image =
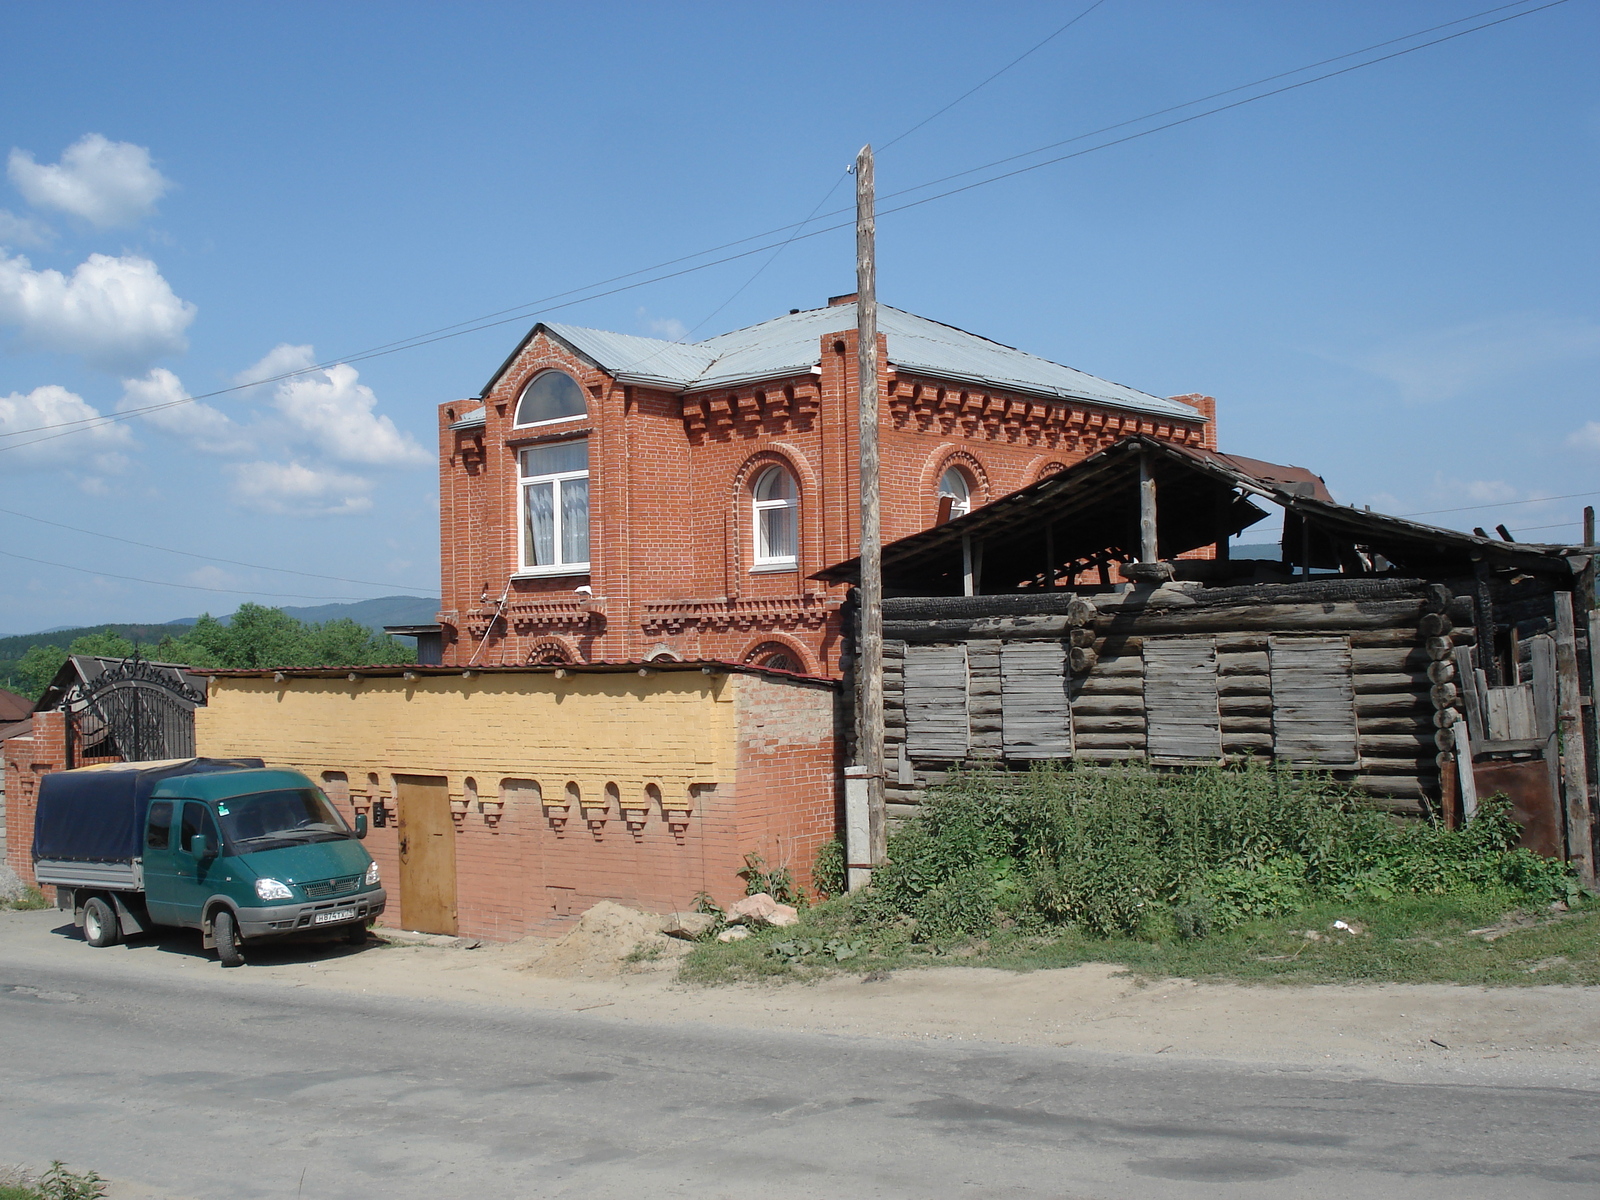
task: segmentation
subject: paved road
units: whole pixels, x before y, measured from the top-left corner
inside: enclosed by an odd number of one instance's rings
[[[185,944],[92,951],[42,916],[0,922],[0,1162],[63,1159],[171,1197],[438,1198],[496,1197],[651,1198],[982,1197],[1362,1197],[1585,1197],[1600,1195],[1600,1088],[1404,1084],[1307,1072],[1038,1050],[732,1030],[496,1006],[376,997],[250,980],[248,967],[232,972],[169,969]]]

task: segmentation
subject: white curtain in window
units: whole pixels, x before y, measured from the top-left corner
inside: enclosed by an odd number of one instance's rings
[[[589,562],[589,482],[587,478],[575,478],[560,481],[561,501],[562,561],[568,563]]]
[[[527,485],[524,490],[525,500],[525,563],[529,566],[545,566],[554,564],[554,526],[553,481]]]
[[[798,541],[798,495],[794,479],[782,467],[768,467],[758,477],[753,488],[756,541],[755,552],[757,564],[774,563],[792,563],[797,559]]]

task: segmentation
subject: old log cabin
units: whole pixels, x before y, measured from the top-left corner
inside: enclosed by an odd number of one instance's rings
[[[884,546],[885,813],[890,823],[914,811],[928,787],[958,763],[989,759],[1010,766],[1054,759],[1184,766],[1260,756],[1333,773],[1395,813],[1456,820],[1492,791],[1511,795],[1530,847],[1569,857],[1583,878],[1593,881],[1594,722],[1594,547],[1533,545],[1464,534],[1336,504],[1319,478],[1307,471],[1133,436],[1057,474],[965,515]],[[1280,559],[1230,559],[1227,539],[1268,516],[1265,504],[1284,510]],[[821,573],[832,582],[857,578],[853,560]]]

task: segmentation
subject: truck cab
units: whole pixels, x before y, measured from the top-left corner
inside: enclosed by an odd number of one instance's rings
[[[244,942],[308,932],[330,932],[360,942],[387,902],[376,865],[359,841],[366,833],[364,816],[352,828],[319,788],[300,772],[192,759],[186,764],[115,764],[48,775],[41,787],[34,851],[36,878],[58,888],[58,906],[71,909],[91,945],[107,945],[155,925],[197,929],[225,966],[242,963]]]

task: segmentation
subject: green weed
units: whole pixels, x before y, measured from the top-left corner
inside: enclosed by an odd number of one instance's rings
[[[706,982],[839,968],[838,947],[848,947],[850,968],[873,969],[977,955],[988,965],[1038,966],[1110,960],[1159,973],[1222,974],[1244,978],[1445,979],[1485,982],[1562,982],[1595,975],[1593,950],[1585,963],[1549,963],[1530,974],[1512,948],[1543,942],[1522,932],[1504,942],[1484,942],[1463,932],[1509,910],[1579,905],[1579,889],[1564,866],[1515,847],[1518,832],[1503,798],[1487,800],[1470,826],[1454,832],[1422,821],[1397,821],[1331,779],[1257,763],[1180,772],[1157,771],[1135,765],[1106,769],[1046,766],[1023,774],[980,769],[957,774],[890,838],[888,859],[868,889],[816,905],[781,935],[765,930],[738,943],[700,947],[684,961],[683,978]],[[1563,918],[1538,961],[1562,958],[1600,930],[1587,909]],[[1360,935],[1323,931],[1342,917],[1371,931]]]
[[[50,903],[39,889],[35,887],[28,887],[20,898],[9,900],[0,900],[0,909],[9,909],[21,911],[31,911],[44,909],[50,907]]]

